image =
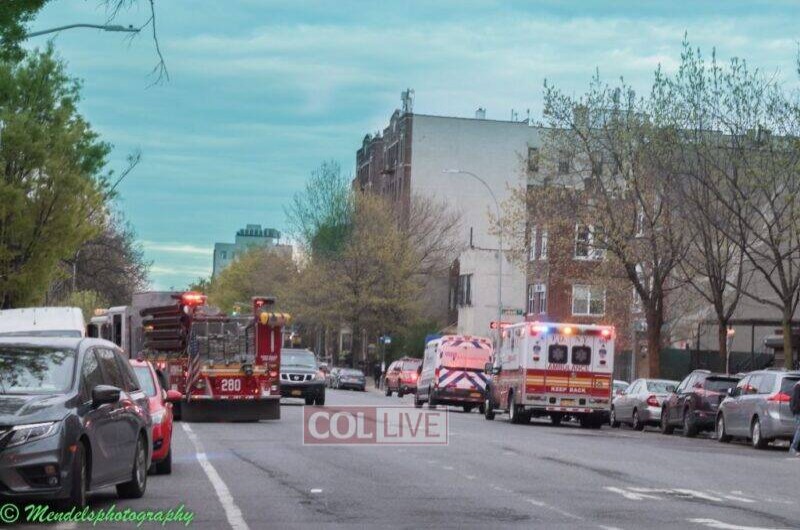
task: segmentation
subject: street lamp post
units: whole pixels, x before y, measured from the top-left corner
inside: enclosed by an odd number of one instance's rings
[[[111,32],[121,32],[138,33],[141,28],[136,28],[132,26],[112,25],[103,25],[83,23],[76,23],[34,32],[26,33],[25,38],[29,38],[57,32],[70,29],[79,28],[85,28],[98,29]]]
[[[502,295],[503,255],[503,230],[501,218],[501,212],[499,203],[493,191],[486,181],[476,174],[469,171],[457,169],[445,169],[442,173],[455,174],[464,174],[472,177],[484,186],[493,200],[495,206],[498,223],[500,223],[499,238],[498,280],[497,285],[497,321],[498,331],[500,328],[500,323],[502,319]]]

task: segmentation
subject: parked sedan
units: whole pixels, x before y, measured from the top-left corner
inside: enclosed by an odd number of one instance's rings
[[[619,427],[621,423],[630,424],[634,430],[643,430],[646,425],[659,425],[661,417],[661,404],[678,385],[677,381],[654,379],[638,379],[613,400],[612,404],[610,422],[612,427]]]
[[[0,453],[0,501],[31,499],[60,500],[72,506],[86,506],[87,492],[113,486],[121,497],[138,498],[146,492],[147,470],[151,461],[151,419],[148,409],[148,400],[130,366],[116,345],[102,339],[58,338],[2,338],[0,342]]]
[[[364,374],[361,370],[357,369],[342,368],[339,371],[337,378],[337,384],[336,388],[341,389],[349,389],[365,391],[366,385],[366,379]]]
[[[130,363],[142,388],[148,397],[149,403],[149,410],[152,418],[153,428],[152,467],[157,474],[170,474],[172,459],[171,445],[173,426],[173,402],[179,401],[182,397],[181,393],[175,390],[166,390],[151,363],[145,360],[131,360]]]
[[[662,405],[661,424],[661,432],[665,434],[671,434],[676,427],[682,428],[684,436],[691,437],[704,430],[714,430],[718,407],[722,400],[727,396],[728,390],[736,386],[741,377],[736,375],[718,374],[711,373],[707,370],[695,370],[686,377],[678,386],[664,401]]]
[[[415,394],[420,370],[422,365],[422,359],[406,357],[397,360],[392,363],[387,370],[384,383],[386,396],[391,396],[392,392],[396,392],[398,397],[403,397],[406,393]]]
[[[771,441],[778,439],[791,440],[795,429],[794,419],[789,406],[793,387],[800,381],[800,371],[789,372],[770,370],[749,373],[730,391],[730,395],[721,403],[716,419],[716,437],[721,442],[728,442],[733,437],[748,438],[755,448],[762,449],[767,447]]]

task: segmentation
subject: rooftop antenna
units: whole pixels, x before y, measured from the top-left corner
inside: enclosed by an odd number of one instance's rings
[[[511,112],[511,120],[512,122],[516,122],[518,119],[518,114],[512,107]]]
[[[402,110],[403,114],[409,114],[413,113],[414,93],[414,89],[407,88],[405,91],[401,92]]]
[[[526,109],[526,121],[529,126],[531,123],[530,112],[530,108]]]

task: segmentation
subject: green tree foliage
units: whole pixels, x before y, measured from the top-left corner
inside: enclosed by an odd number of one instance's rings
[[[288,253],[272,249],[255,247],[241,256],[227,267],[206,286],[209,302],[225,311],[231,311],[238,305],[244,304],[243,310],[248,312],[251,296],[276,296],[276,309],[292,313],[293,291],[297,284],[298,268]]]
[[[98,308],[105,308],[114,305],[101,295],[95,291],[88,290],[84,291],[74,291],[68,294],[58,305],[66,307],[77,307],[81,309],[85,320],[87,324],[94,315],[94,310]]]
[[[107,176],[103,173],[110,147],[102,141],[78,112],[76,106],[79,100],[79,83],[66,74],[64,64],[54,56],[52,47],[43,52],[32,53],[21,63],[0,62],[0,119],[3,123],[0,141],[0,166],[4,175],[0,184],[0,301],[4,308],[40,302],[57,271],[57,265],[63,260],[71,259],[82,245],[97,234],[97,227],[86,220],[103,207],[108,191]]]
[[[353,199],[348,178],[342,174],[339,164],[333,161],[326,161],[314,170],[303,191],[297,193],[285,211],[291,234],[309,254],[326,256],[337,253],[341,250],[348,236],[351,226],[351,218],[353,211]]]
[[[0,60],[18,61],[25,55],[19,43],[24,39],[26,32],[26,26],[49,0],[4,0],[0,6]]]
[[[420,358],[423,356],[425,347],[425,338],[429,335],[437,333],[440,329],[439,323],[434,320],[426,319],[420,319],[412,323],[400,332],[396,337],[392,337],[392,342],[387,351],[387,363],[392,360],[405,356]]]

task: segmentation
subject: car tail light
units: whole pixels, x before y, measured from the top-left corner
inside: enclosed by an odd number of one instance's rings
[[[647,398],[646,402],[648,406],[657,407],[661,406],[658,400],[658,399],[655,395],[651,395]]]
[[[791,397],[787,393],[781,392],[776,393],[770,396],[766,399],[768,402],[787,403],[791,402]]]
[[[438,388],[439,383],[439,379],[440,369],[438,366],[436,369],[435,367],[434,378],[434,387]]]

